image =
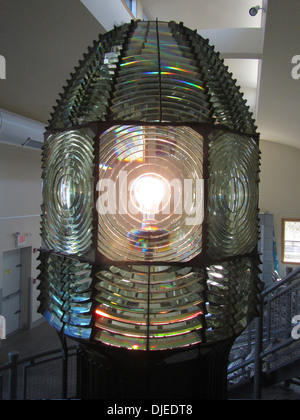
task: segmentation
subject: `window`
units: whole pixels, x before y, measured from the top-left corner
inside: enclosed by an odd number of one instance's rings
[[[300,264],[300,219],[282,219],[282,263],[291,263]]]
[[[135,17],[136,15],[136,0],[123,0],[123,4],[124,2],[125,4]]]
[[[132,10],[132,0],[124,0],[130,10]]]

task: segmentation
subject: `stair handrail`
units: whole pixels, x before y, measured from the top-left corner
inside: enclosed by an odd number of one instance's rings
[[[271,293],[272,293],[280,287],[287,283],[288,283],[293,279],[299,274],[300,276],[300,267],[297,268],[297,269],[288,274],[282,279],[278,281],[273,285],[267,288],[261,292],[261,297],[266,298],[264,297]]]
[[[259,315],[255,319],[255,345],[254,368],[254,399],[261,399],[262,383],[262,361],[265,354],[263,354],[263,328],[264,308],[265,298],[269,295],[277,290],[284,285],[289,283],[300,274],[300,266],[297,269],[288,274],[282,279],[275,284],[267,288],[260,293],[259,298],[259,302],[258,309]]]

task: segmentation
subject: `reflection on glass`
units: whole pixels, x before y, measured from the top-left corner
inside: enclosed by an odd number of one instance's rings
[[[57,189],[58,200],[61,207],[65,209],[69,209],[73,206],[76,195],[79,193],[78,188],[74,179],[69,175],[64,175],[60,180],[59,185]]]

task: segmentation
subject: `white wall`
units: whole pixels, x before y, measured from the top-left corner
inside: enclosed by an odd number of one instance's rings
[[[38,254],[33,252],[34,248],[39,248],[41,244],[40,234],[41,192],[41,155],[40,151],[13,146],[4,144],[0,144],[0,291],[2,287],[3,270],[2,266],[3,260],[3,252],[9,251],[17,248],[15,241],[15,233],[30,234],[27,238],[27,246],[32,248],[31,275],[27,281],[31,283],[31,308],[32,306],[30,325],[41,318],[41,315],[37,313],[38,304],[37,297],[39,292],[36,288],[39,282],[32,280],[37,278],[38,272],[36,268],[38,264],[37,258]]]
[[[266,212],[273,213],[274,217],[274,226],[278,256],[282,278],[285,274],[285,267],[291,267],[295,269],[300,265],[286,264],[282,264],[281,259],[281,222],[282,218],[300,218],[300,149],[281,145],[277,143],[266,141],[261,141],[260,148],[262,153],[261,158],[260,191],[260,212]]]

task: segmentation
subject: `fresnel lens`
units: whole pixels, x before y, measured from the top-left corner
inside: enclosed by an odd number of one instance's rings
[[[199,352],[236,337],[246,327],[256,314],[258,286],[258,184],[259,162],[258,135],[250,112],[235,82],[217,53],[199,34],[175,22],[138,21],[120,26],[98,38],[70,77],[54,110],[46,132],[43,153],[42,249],[40,255],[40,312],[59,333],[76,339],[87,348],[106,354],[131,350],[128,354],[166,356],[193,349]]]

